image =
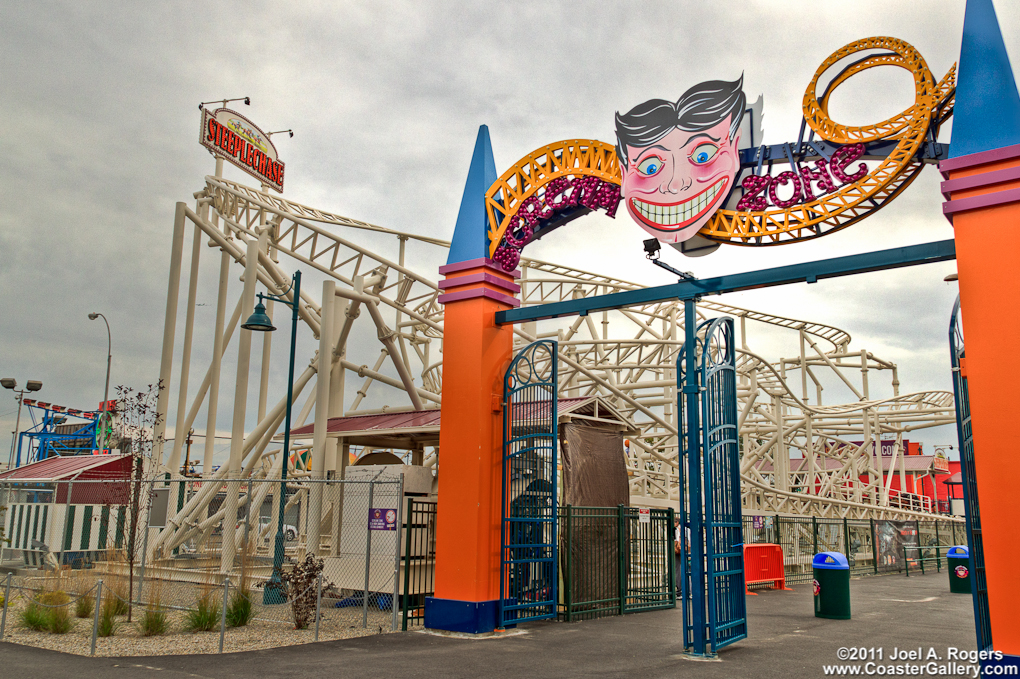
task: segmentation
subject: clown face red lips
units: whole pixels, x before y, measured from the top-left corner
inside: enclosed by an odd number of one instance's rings
[[[712,209],[725,193],[725,189],[728,183],[728,177],[723,177],[702,192],[690,199],[680,203],[670,204],[660,204],[642,201],[635,198],[629,199],[632,214],[636,216],[650,228],[660,231],[677,231],[694,222]]]

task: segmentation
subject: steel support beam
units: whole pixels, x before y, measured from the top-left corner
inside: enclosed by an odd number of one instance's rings
[[[683,280],[674,284],[507,310],[496,312],[496,325],[513,324],[567,316],[582,315],[597,311],[611,310],[672,300],[696,299],[703,296],[803,282],[813,283],[823,279],[952,260],[956,258],[955,241],[950,239],[941,241],[736,274],[731,274],[705,279]]]

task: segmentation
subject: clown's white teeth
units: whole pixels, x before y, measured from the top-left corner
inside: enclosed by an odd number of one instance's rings
[[[726,180],[724,177],[711,187],[697,196],[685,202],[674,205],[661,205],[643,202],[636,199],[632,199],[632,205],[648,220],[661,225],[673,225],[682,223],[696,216],[710,204],[725,184]]]

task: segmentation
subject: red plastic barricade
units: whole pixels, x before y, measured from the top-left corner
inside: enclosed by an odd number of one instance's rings
[[[787,590],[785,579],[784,560],[781,546],[776,544],[760,543],[744,544],[744,558],[745,588],[752,584],[772,583],[772,589]],[[756,595],[747,588],[747,594]]]

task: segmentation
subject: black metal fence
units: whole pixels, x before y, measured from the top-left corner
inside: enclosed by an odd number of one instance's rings
[[[886,520],[821,519],[809,517],[787,517],[777,516],[744,516],[743,521],[745,544],[760,543],[779,544],[783,549],[786,583],[809,582],[812,578],[812,560],[815,553],[827,551],[837,551],[847,555],[852,575],[863,575],[903,571],[910,567],[917,567],[914,559],[934,557],[936,548],[943,557],[947,547],[966,543],[964,523],[947,520],[892,521]]]
[[[558,612],[561,620],[572,621],[672,607],[676,606],[673,547],[673,509],[643,509],[620,506],[616,508],[578,507],[567,505],[559,508],[560,570],[560,589]]]
[[[676,607],[673,513],[672,509],[642,509],[634,507],[578,507],[567,505],[558,509],[559,563],[558,615],[564,622]],[[813,556],[820,551],[837,551],[847,555],[853,576],[942,568],[948,547],[966,543],[964,524],[946,520],[907,521],[828,519],[778,516],[743,516],[744,544],[763,543],[779,544],[783,548],[786,583],[811,582]],[[424,599],[434,593],[436,502],[408,498],[401,578],[402,630],[424,624]]]
[[[402,564],[402,630],[406,631],[409,626],[423,625],[425,598],[434,594],[434,576],[437,503],[433,501],[426,501],[408,498],[404,539],[404,558]]]

